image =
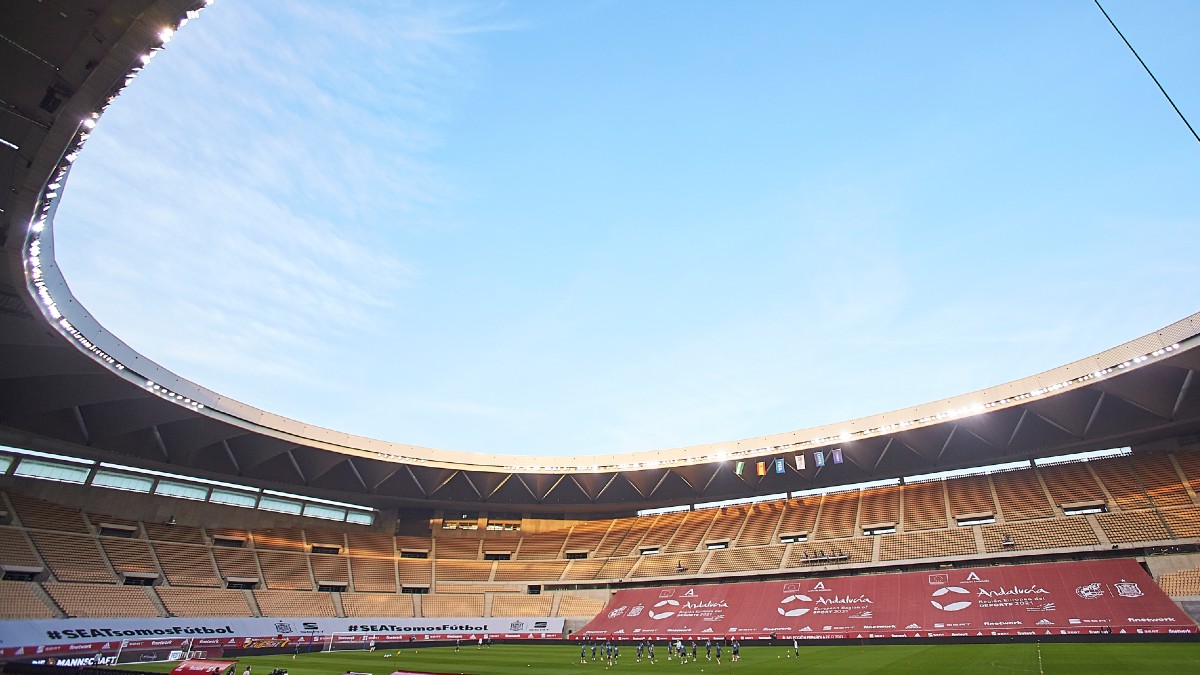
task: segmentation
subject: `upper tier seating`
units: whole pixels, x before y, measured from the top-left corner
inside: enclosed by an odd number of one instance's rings
[[[903,490],[904,500],[904,517],[903,530],[908,531],[938,529],[945,528],[948,524],[945,487],[943,480],[905,485]]]
[[[7,493],[7,497],[22,525],[27,528],[86,534],[92,534],[92,529],[86,521],[82,512],[78,509],[24,495],[19,493]]]

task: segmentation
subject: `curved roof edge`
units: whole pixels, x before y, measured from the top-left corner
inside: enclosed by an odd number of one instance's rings
[[[27,214],[20,256],[26,287],[47,322],[73,345],[108,370],[167,401],[252,432],[319,449],[378,460],[448,469],[530,473],[594,473],[684,466],[814,449],[934,425],[1065,393],[1200,346],[1200,311],[1144,336],[1080,360],[1044,372],[974,392],[843,422],[750,438],[685,447],[580,457],[566,456],[539,457],[445,450],[377,440],[308,424],[263,410],[217,393],[180,376],[136,351],[102,326],[74,296],[54,259],[53,217],[74,156],[88,137],[87,119],[98,116],[142,65],[138,57],[163,47],[162,27],[179,25],[179,17],[205,3],[164,1],[153,3],[124,34],[87,79],[66,102],[35,152],[22,188],[20,214]]]

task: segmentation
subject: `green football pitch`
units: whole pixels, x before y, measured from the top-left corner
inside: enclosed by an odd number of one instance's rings
[[[388,675],[394,671],[480,675],[623,672],[628,673],[687,673],[759,675],[810,673],[894,673],[996,675],[1040,674],[1053,675],[1153,674],[1200,673],[1200,643],[1078,643],[965,645],[866,645],[858,646],[800,646],[800,657],[790,656],[793,650],[780,646],[743,646],[740,662],[730,662],[728,648],[723,651],[721,665],[705,660],[701,645],[699,662],[680,663],[677,659],[667,660],[665,647],[656,648],[656,662],[637,662],[633,645],[622,645],[619,663],[611,667],[599,661],[580,663],[578,646],[502,644],[482,649],[466,644],[457,653],[453,647],[323,653],[241,657],[235,675],[241,675],[247,665],[252,666],[254,675],[268,675],[274,667],[287,668],[289,675],[340,675],[345,672]],[[174,664],[127,664],[123,667],[164,673]]]

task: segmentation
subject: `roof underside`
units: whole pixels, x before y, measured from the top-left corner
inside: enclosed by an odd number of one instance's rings
[[[424,460],[400,461],[372,457],[352,442],[341,452],[334,443],[310,441],[274,427],[177,404],[118,374],[66,338],[45,317],[28,289],[22,256],[25,234],[55,163],[73,140],[80,110],[90,110],[120,83],[139,52],[134,46],[151,43],[162,24],[203,3],[178,0],[45,1],[13,0],[0,4],[0,25],[6,39],[0,46],[0,137],[19,148],[0,147],[0,177],[10,186],[0,197],[0,428],[0,443],[382,506],[428,506],[540,512],[626,512],[641,508],[773,494],[1086,450],[1162,443],[1200,431],[1200,350],[1194,337],[1200,332],[1200,314],[1183,320],[1165,343],[1181,342],[1181,348],[1110,376],[1025,401],[1017,401],[978,414],[810,445],[802,452],[841,447],[845,462],[797,469],[791,456],[802,450],[782,449],[771,438],[739,447],[760,449],[740,457],[750,461],[786,457],[786,471],[760,476],[752,469],[737,473],[733,461],[695,461],[630,470],[587,472],[576,458],[573,469],[498,470],[499,462],[439,462],[436,449]],[[645,455],[670,458],[670,452]]]

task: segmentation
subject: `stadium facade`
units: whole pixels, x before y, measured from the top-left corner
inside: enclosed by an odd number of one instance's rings
[[[0,564],[49,614],[24,617],[68,621],[84,586],[157,588],[137,616],[178,617],[195,595],[223,598],[253,617],[284,617],[297,627],[317,616],[341,620],[329,635],[407,612],[407,618],[505,619],[515,635],[541,620],[543,631],[593,618],[619,588],[705,579],[773,583],[795,577],[948,565],[1178,553],[1146,567],[1157,576],[1200,567],[1189,553],[1200,540],[1200,382],[1200,313],[1086,359],[989,389],[843,423],[701,446],[602,456],[541,458],[446,451],[369,439],[305,424],[229,399],[154,363],[104,329],[75,298],[54,260],[53,217],[74,160],[99,115],[186,20],[197,17],[206,3],[182,0],[77,2],[7,2],[0,11],[9,50],[0,62],[5,110],[0,119],[0,169],[10,185],[0,198],[0,441],[3,451],[3,535],[13,547]],[[924,481],[903,480],[936,472],[1017,462],[1024,467],[992,475]],[[1037,465],[1039,458],[1127,447],[1131,452],[1092,463]],[[293,605],[275,592],[339,596],[327,603]],[[188,551],[212,563],[190,571],[169,549]],[[698,510],[702,505],[775,496],[760,504]],[[81,546],[98,551],[72,563],[62,552]],[[398,603],[352,598],[366,593],[409,597]],[[634,515],[649,508],[672,511],[640,518]],[[140,542],[132,554],[114,539]],[[870,489],[840,489],[872,481]]]

